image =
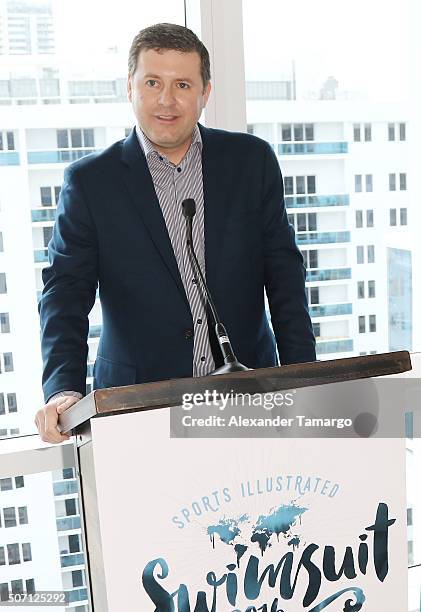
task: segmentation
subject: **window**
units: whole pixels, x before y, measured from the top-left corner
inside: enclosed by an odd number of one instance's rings
[[[27,507],[25,506],[23,507],[18,507],[19,525],[28,524],[28,520]]]
[[[365,316],[359,316],[358,319],[359,329],[359,333],[365,333],[366,329],[365,320]]]
[[[47,186],[41,186],[40,189],[40,193],[41,205],[44,206],[51,206],[52,204],[52,198],[51,187]]]
[[[69,544],[69,552],[72,553],[78,552],[81,550],[79,536],[76,534],[72,535],[68,535]]]
[[[371,332],[375,332],[376,330],[376,315],[372,314],[374,315],[369,315],[369,331]]]
[[[61,186],[54,186],[54,199],[56,206],[58,203],[59,197],[61,189]]]
[[[375,296],[375,281],[373,280],[369,280],[368,283],[368,297],[370,298],[374,298]]]
[[[305,194],[305,177],[303,176],[297,176],[296,179],[296,193],[299,194]]]
[[[396,191],[396,175],[392,173],[389,173],[389,190],[392,191]]]
[[[57,130],[57,148],[61,149],[64,148],[68,148],[69,146],[68,134],[67,130]]]
[[[362,192],[362,175],[355,175],[354,179],[355,181],[355,192]]]
[[[15,485],[17,489],[19,488],[23,488],[24,486],[24,476],[16,476],[15,479]]]
[[[9,333],[10,331],[10,326],[9,313],[0,313],[0,333]]]
[[[371,125],[371,123],[367,123],[363,124],[354,124],[353,127],[354,138],[354,142],[361,142],[362,140],[362,134],[364,134],[364,141],[368,142],[372,140]]]
[[[388,126],[388,140],[390,141],[394,141],[395,139],[395,127],[394,123],[389,123]]]
[[[9,413],[13,413],[17,412],[17,406],[16,393],[8,393],[7,396],[7,400]]]
[[[74,570],[76,571],[72,571],[72,583],[73,587],[76,587],[83,586],[83,575],[82,570]]]
[[[366,211],[366,223],[367,227],[374,227],[374,213],[372,209],[370,209]]]
[[[0,546],[0,566],[5,565],[6,563],[5,554],[5,550],[3,546]]]
[[[401,208],[400,211],[400,224],[401,226],[405,225],[406,227],[407,223],[407,208]]]
[[[357,288],[358,298],[361,299],[365,297],[365,288],[364,281],[358,281],[357,286]]]
[[[8,352],[3,354],[4,360],[4,366],[5,372],[12,372],[13,370],[13,356],[11,352]]]
[[[11,583],[11,589],[13,594],[22,594],[23,592],[23,581],[20,579],[16,580],[12,580]]]
[[[307,269],[311,269],[318,268],[318,251],[316,250],[306,250],[302,252],[304,260],[305,266]]]
[[[389,213],[390,215],[390,226],[396,226],[397,224],[397,210],[395,209],[390,209]]]
[[[407,526],[412,526],[413,524],[413,509],[411,508],[407,508]]]
[[[360,264],[364,263],[364,247],[362,246],[357,246],[357,263]]]
[[[76,515],[77,514],[76,507],[76,500],[73,498],[69,499],[66,499],[65,502],[66,516]]]
[[[8,544],[7,547],[8,557],[8,561],[9,565],[18,564],[20,563],[20,559],[19,546],[16,542],[12,544]]]
[[[0,583],[0,601],[8,601],[9,599],[9,588],[8,583]]]
[[[318,304],[320,303],[319,296],[319,288],[317,287],[311,287],[310,290],[310,304]]]
[[[13,507],[6,507],[8,508],[3,508],[4,524],[5,529],[6,528],[10,527],[14,527],[17,525],[15,508]]]
[[[320,327],[321,329],[320,323],[314,323],[312,324],[313,328],[314,336],[317,338],[321,337],[320,336]]]
[[[356,210],[356,228],[362,228],[363,226],[363,211],[361,210]]]
[[[407,186],[406,173],[401,173],[400,172],[399,177],[400,190],[406,190],[407,188]]]
[[[373,190],[373,179],[371,174],[367,174],[369,175],[365,175],[365,186],[366,192],[372,192]]]
[[[32,560],[31,547],[30,543],[23,543],[22,546],[22,551],[23,561],[25,562],[30,561]]]
[[[45,227],[43,227],[43,236],[44,246],[47,247],[52,237],[53,231],[53,227],[49,226]]]
[[[63,479],[70,479],[75,478],[74,472],[73,468],[64,468],[62,472]]]
[[[307,176],[307,192],[308,194],[312,194],[316,193],[316,177],[314,176]]]
[[[2,478],[4,479],[0,479],[0,491],[3,491],[12,490],[12,479],[10,478]]]
[[[0,232],[0,252],[4,252],[3,235],[1,231]]]
[[[15,147],[14,134],[12,131],[8,131],[7,134],[7,149],[10,151],[15,150]]]
[[[28,579],[24,582],[26,582],[26,593],[31,594],[35,594],[35,583],[33,578],[29,579]]]
[[[406,139],[406,124],[404,123],[399,123],[399,137],[400,141],[405,141]]]
[[[7,292],[6,276],[5,273],[1,272],[0,273],[0,294],[6,294]]]
[[[308,141],[313,141],[314,139],[314,125],[312,124],[305,124],[305,140]]]
[[[289,124],[282,124],[281,131],[282,141],[291,141],[292,139],[292,132],[291,125]]]
[[[4,415],[5,413],[5,406],[4,397],[3,393],[0,393],[0,415]],[[1,518],[0,516],[0,520],[1,522]]]
[[[289,176],[285,177],[284,178],[284,191],[285,195],[293,195],[294,191],[293,181],[293,177]]]
[[[361,140],[361,129],[360,124],[354,124],[353,128],[354,138],[354,142],[360,142]]]
[[[374,263],[375,261],[375,249],[374,245],[371,245],[367,246],[367,262],[370,263]]]
[[[303,125],[301,124],[294,124],[293,129],[294,140],[297,141],[303,141],[304,139],[304,132]]]
[[[370,123],[366,123],[364,126],[365,141],[367,142],[372,140],[371,131],[371,125]]]
[[[57,129],[57,146],[59,149],[68,148],[75,148],[94,147],[94,129],[72,129],[68,130],[64,129]]]

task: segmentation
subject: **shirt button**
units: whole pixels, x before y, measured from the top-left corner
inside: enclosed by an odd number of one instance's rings
[[[179,167],[177,167],[177,171],[180,173],[181,172],[181,168]]]
[[[193,278],[192,281],[193,284],[197,284],[197,279],[195,278]]]
[[[161,156],[159,156],[159,158],[162,162],[163,161],[163,157]]]
[[[185,339],[189,339],[193,338],[194,334],[194,331],[192,329],[189,329],[185,330]]]
[[[197,321],[197,324],[202,324],[202,319],[199,318]]]
[[[203,363],[206,359],[206,357],[205,356],[201,356],[201,358],[200,358]]]

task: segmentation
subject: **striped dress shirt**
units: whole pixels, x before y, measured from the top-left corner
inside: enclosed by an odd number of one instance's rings
[[[187,245],[186,221],[182,213],[182,200],[193,197],[196,204],[196,213],[193,225],[193,240],[198,262],[205,277],[204,203],[202,164],[202,140],[197,124],[192,135],[192,142],[186,154],[179,164],[175,165],[162,154],[156,150],[153,144],[137,125],[136,130],[138,139],[145,156],[172,246],[193,319],[193,376],[203,376],[211,372],[215,367],[209,340],[206,310],[206,301],[195,273],[192,260]]]

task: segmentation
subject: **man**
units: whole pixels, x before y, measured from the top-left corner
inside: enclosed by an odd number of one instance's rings
[[[104,321],[94,371],[94,388],[125,385],[178,377],[201,376],[210,373],[221,362],[212,327],[208,325],[206,305],[187,252],[185,223],[180,205],[185,198],[195,198],[197,209],[193,236],[198,258],[239,360],[252,369],[277,365],[275,342],[265,314],[264,293],[266,289],[281,364],[315,360],[315,344],[304,289],[305,271],[284,206],[282,180],[277,160],[269,144],[248,134],[238,134],[204,128],[197,123],[211,91],[208,51],[195,35],[185,27],[162,23],[141,31],[134,39],[129,56],[128,94],[138,123],[129,136],[101,153],[85,157],[67,168],[58,206],[56,223],[49,247],[50,265],[43,270],[44,290],[40,305],[44,367],[43,383],[46,405],[36,413],[36,422],[43,440],[59,443],[68,437],[57,432],[57,416],[85,394],[88,315],[94,303],[98,283]]]

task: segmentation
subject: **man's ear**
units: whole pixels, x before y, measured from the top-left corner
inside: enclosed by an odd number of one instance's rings
[[[129,101],[132,102],[132,78],[130,74],[128,75],[127,84],[127,96]]]
[[[203,96],[203,107],[205,107],[207,103],[209,96],[211,92],[211,83],[210,80],[204,89]]]

